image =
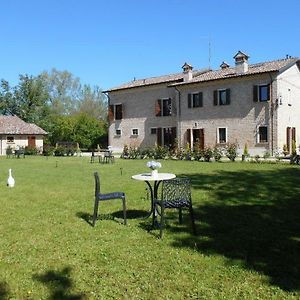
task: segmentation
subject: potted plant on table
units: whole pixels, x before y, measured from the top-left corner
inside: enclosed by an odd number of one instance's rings
[[[147,167],[148,167],[152,170],[151,172],[151,176],[156,177],[157,177],[158,171],[158,170],[156,169],[161,168],[161,163],[159,162],[154,161],[151,161],[147,162]]]

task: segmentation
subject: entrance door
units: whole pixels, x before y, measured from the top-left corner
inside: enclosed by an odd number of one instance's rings
[[[193,147],[195,147],[195,145],[197,142],[200,149],[204,149],[204,129],[194,129],[192,130],[193,138]]]
[[[36,146],[36,137],[34,136],[29,136],[28,139],[28,147],[31,148],[35,148]]]

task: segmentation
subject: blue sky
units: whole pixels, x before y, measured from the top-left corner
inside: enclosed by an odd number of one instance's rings
[[[214,69],[218,68],[223,60],[233,66],[233,57],[239,49],[249,54],[251,63],[283,58],[287,55],[300,57],[300,23],[299,18],[300,0],[283,1],[275,0],[248,1],[218,0],[205,1],[197,0],[97,0],[14,0],[6,1],[2,0],[0,24],[1,29],[0,66],[0,77],[9,81],[11,85],[16,85],[20,74],[37,75],[43,71],[55,68],[61,71],[66,70],[80,78],[82,83],[97,85],[105,90],[130,80],[180,72],[184,62],[190,63],[197,69],[210,66]]]

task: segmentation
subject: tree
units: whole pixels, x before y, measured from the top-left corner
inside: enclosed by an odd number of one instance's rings
[[[69,115],[77,111],[79,97],[81,89],[80,81],[78,77],[74,77],[70,72],[66,71],[59,71],[54,68],[50,73],[44,71],[41,75],[47,87],[49,96],[49,103],[51,107],[52,113],[58,115]]]
[[[84,85],[81,91],[81,93],[79,103],[78,112],[86,113],[95,118],[99,120],[102,119],[102,120],[106,120],[107,112],[107,103],[106,98],[102,92],[102,90],[97,86],[96,86],[92,89],[90,85]]]

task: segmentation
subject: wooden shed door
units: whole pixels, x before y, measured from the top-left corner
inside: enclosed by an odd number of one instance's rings
[[[28,139],[28,147],[31,148],[35,148],[36,146],[36,137],[34,136],[29,136]]]

